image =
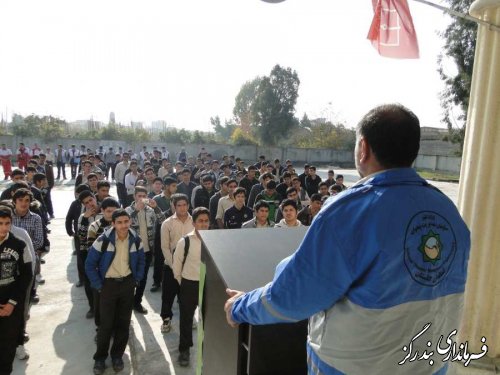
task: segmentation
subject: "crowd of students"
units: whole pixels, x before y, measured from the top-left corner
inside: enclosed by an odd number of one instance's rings
[[[26,328],[30,305],[40,300],[35,287],[45,281],[41,275],[43,257],[50,251],[49,232],[50,219],[54,217],[51,194],[56,179],[65,178],[68,163],[75,183],[75,199],[69,206],[65,223],[67,233],[74,241],[78,273],[77,287],[84,287],[89,307],[86,317],[95,321],[97,346],[93,371],[96,375],[104,373],[108,355],[116,372],[124,368],[122,357],[127,343],[132,310],[144,314],[149,313],[142,303],[150,266],[153,272],[151,292],[161,292],[161,332],[168,333],[172,328],[172,306],[177,295],[180,309],[179,365],[190,365],[190,348],[193,344],[192,336],[193,320],[198,301],[198,294],[201,242],[197,233],[201,230],[264,228],[268,227],[291,228],[310,224],[326,199],[346,189],[342,176],[329,169],[327,179],[323,180],[316,174],[316,168],[308,163],[299,174],[289,159],[282,166],[278,158],[269,163],[264,155],[247,167],[242,159],[227,155],[216,161],[203,148],[197,157],[188,156],[184,149],[174,157],[164,147],[150,151],[144,146],[139,154],[119,148],[116,152],[111,148],[91,150],[82,145],[78,151],[74,144],[66,151],[60,144],[52,154],[49,148],[44,152],[37,146],[28,151],[21,143],[17,169],[8,168],[12,154],[3,144],[0,156],[6,178],[13,182],[2,192],[0,210],[0,335],[11,335],[15,340],[0,340],[0,374],[10,374],[16,350],[19,360],[29,357],[22,344],[29,339]],[[116,184],[117,198],[110,195],[112,184]]]

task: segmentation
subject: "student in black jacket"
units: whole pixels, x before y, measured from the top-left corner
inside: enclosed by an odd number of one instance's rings
[[[74,244],[74,248],[73,255],[76,255],[76,249],[79,249],[80,243],[78,235],[78,220],[82,212],[82,205],[78,198],[79,194],[84,191],[90,190],[89,185],[83,184],[78,186],[75,190],[75,200],[71,204],[66,215],[65,226],[68,236],[73,238]],[[77,287],[81,287],[83,284],[84,276],[83,271],[83,267],[78,267],[78,281],[76,285]]]
[[[24,327],[24,307],[27,291],[32,280],[33,276],[31,256],[25,242],[15,237],[10,231],[12,223],[12,211],[7,207],[0,207],[0,319],[0,374],[10,374],[12,371],[12,365],[16,352],[19,336],[22,335]]]

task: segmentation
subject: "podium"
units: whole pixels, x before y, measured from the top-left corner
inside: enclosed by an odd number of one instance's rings
[[[263,286],[272,280],[275,268],[281,260],[295,252],[305,235],[307,227],[297,228],[277,228],[201,231],[202,244],[202,261],[205,274],[204,288],[200,311],[202,318],[202,375],[307,375],[306,341],[307,337],[307,320],[296,323],[255,326],[243,323],[237,328],[231,328],[227,323],[223,307],[227,299],[226,288],[247,291]]]

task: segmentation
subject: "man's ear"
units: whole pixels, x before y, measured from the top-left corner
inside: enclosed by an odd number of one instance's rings
[[[367,162],[372,156],[372,152],[371,148],[368,143],[364,137],[361,137],[359,141],[359,158],[358,162],[363,164]]]

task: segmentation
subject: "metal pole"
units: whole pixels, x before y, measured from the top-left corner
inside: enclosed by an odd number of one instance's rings
[[[441,10],[449,14],[469,21],[479,23],[489,28],[487,29],[494,30],[500,33],[500,26],[495,25],[478,18],[459,12],[453,10],[426,0],[412,0],[414,1],[428,5]]]

